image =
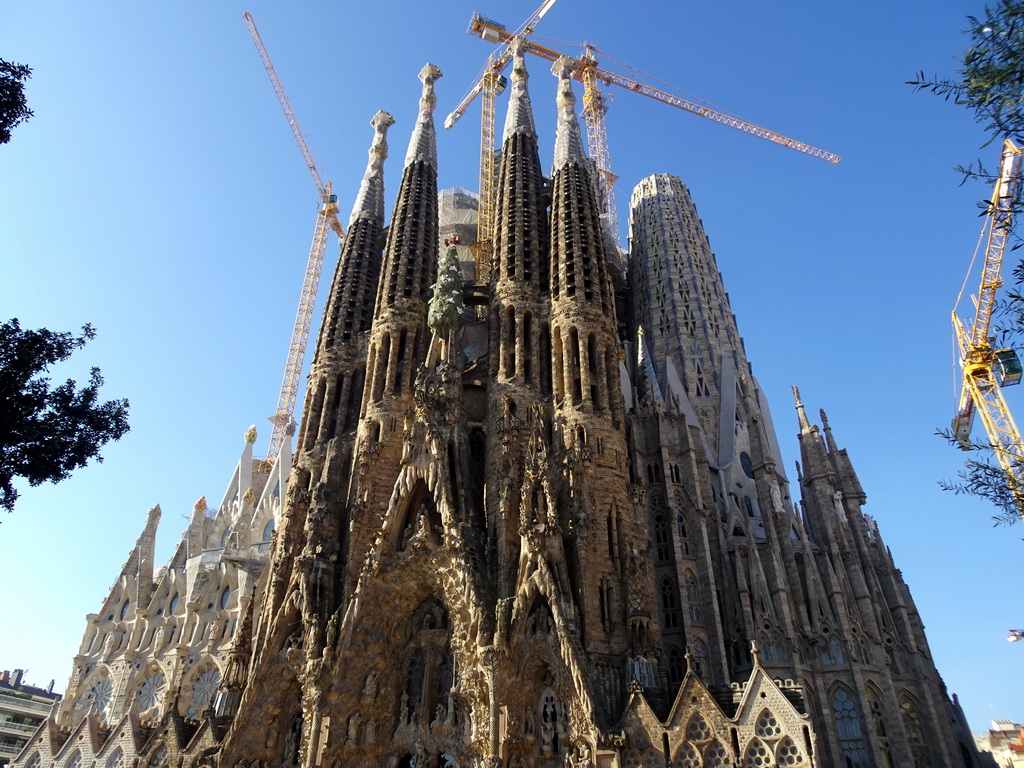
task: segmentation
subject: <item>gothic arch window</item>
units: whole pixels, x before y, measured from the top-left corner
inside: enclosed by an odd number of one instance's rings
[[[231,527],[226,527],[221,537],[220,544],[220,548],[224,548],[226,546],[231,533]]]
[[[654,535],[656,558],[658,562],[664,562],[671,561],[672,557],[672,551],[671,540],[665,516],[661,511],[654,515]]]
[[[690,644],[691,663],[694,673],[698,675],[703,675],[708,669],[708,649],[704,641],[698,638],[693,640]]]
[[[722,743],[714,741],[707,749],[704,754],[705,764],[705,768],[732,768],[733,764],[730,753]]]
[[[169,750],[166,744],[160,744],[154,751],[147,764],[147,768],[166,768],[169,764]]]
[[[125,755],[122,748],[118,747],[106,762],[105,768],[124,768],[125,762]]]
[[[273,533],[275,529],[274,523],[274,519],[272,517],[266,524],[263,529],[261,541],[264,543],[270,542]]]
[[[198,719],[203,711],[210,705],[216,692],[220,688],[221,678],[220,670],[213,664],[209,662],[207,664],[200,666],[192,678],[190,685],[185,689],[187,693],[183,698],[182,705],[185,709],[184,715],[191,719]]]
[[[692,744],[684,743],[677,755],[676,760],[671,764],[677,768],[702,768],[702,763],[699,752]]]
[[[861,716],[855,700],[851,692],[843,686],[837,686],[832,695],[832,712],[836,722],[840,746],[843,752],[848,768],[870,768],[871,762],[868,754],[864,728]]]
[[[774,715],[770,710],[766,709],[761,712],[756,722],[755,729],[756,735],[763,739],[777,739],[782,733],[782,729],[780,724]]]
[[[692,570],[687,569],[684,574],[683,589],[684,598],[687,604],[688,615],[690,623],[700,623],[699,595],[699,591],[697,579]]]
[[[829,643],[830,647],[832,662],[834,664],[843,664],[845,660],[845,657],[842,640],[838,634],[833,634]]]
[[[98,677],[90,688],[86,698],[86,708],[98,715],[101,723],[105,723],[107,719],[109,706],[112,700],[113,688],[113,683],[109,676],[104,672]]]
[[[66,764],[66,768],[81,768],[83,762],[83,758],[82,754],[80,750],[76,750],[68,760]]]
[[[226,609],[230,600],[232,590],[231,589],[230,585],[224,587],[223,592],[222,590],[219,603],[221,609]]]
[[[669,576],[664,576],[659,583],[660,600],[662,611],[662,620],[663,626],[667,629],[675,629],[680,626],[677,596],[677,591],[675,585]]]
[[[686,728],[686,739],[690,741],[704,741],[712,738],[713,733],[706,719],[700,713],[696,713],[690,720]]]
[[[781,741],[777,747],[776,756],[776,761],[779,766],[804,766],[808,764],[802,752],[791,738],[785,737]]]
[[[149,669],[144,677],[138,685],[136,692],[136,701],[140,714],[148,719],[156,716],[160,713],[160,708],[167,685],[166,677],[159,668],[154,666]]]
[[[37,751],[28,762],[25,768],[40,768],[41,764],[41,756]]]
[[[889,735],[885,720],[881,694],[876,687],[868,682],[866,691],[869,713],[878,738],[879,749],[882,759],[881,768],[894,768],[889,742]]]
[[[917,703],[907,692],[900,697],[900,712],[913,758],[914,762],[914,768],[931,768],[932,764],[920,713]]]
[[[431,598],[417,610],[413,617],[413,634],[405,654],[409,661],[405,674],[405,681],[400,708],[399,727],[405,726],[426,728],[433,723],[440,725],[452,716],[450,694],[452,689],[454,665],[450,645],[449,616],[444,606]]]
[[[171,599],[168,608],[168,615],[173,615],[178,607],[180,600],[180,595],[176,592]]]
[[[773,760],[771,750],[759,739],[755,738],[750,743],[745,752],[744,764],[745,768],[760,768],[773,765]]]
[[[123,603],[121,607],[119,616],[119,620],[123,621],[128,613],[130,606],[130,601],[126,599]]]
[[[667,649],[667,678],[671,687],[674,688],[681,684],[685,674],[685,660],[683,655],[678,646],[670,645]]]

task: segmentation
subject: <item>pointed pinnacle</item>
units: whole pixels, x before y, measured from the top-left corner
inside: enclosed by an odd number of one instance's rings
[[[436,105],[436,96],[434,92],[434,84],[442,75],[441,69],[432,64],[428,63],[423,68],[418,76],[423,84],[421,97],[419,101],[419,111],[405,160],[405,167],[418,160],[422,160],[428,163],[436,170],[437,166],[436,149],[436,137],[433,120],[433,112]]]
[[[512,88],[503,135],[505,140],[514,133],[520,131],[536,136],[532,112],[532,106],[527,88],[527,84],[529,76],[525,64],[525,40],[517,37],[512,44],[514,59],[512,78]]]
[[[350,219],[350,227],[359,218],[372,218],[383,223],[384,213],[383,165],[388,155],[388,146],[386,140],[387,129],[395,123],[394,119],[388,112],[381,110],[376,113],[369,123],[374,129],[374,136],[369,152],[369,160],[355,201]]]
[[[554,157],[554,165],[555,169],[571,161],[580,161],[586,159],[579,123],[575,112],[576,98],[572,88],[571,75],[578,65],[577,61],[566,56],[561,56],[552,67],[552,71],[559,79],[557,102],[558,116]]]
[[[810,425],[806,415],[803,403],[801,402],[799,389],[793,384],[792,389],[796,403],[796,409],[798,413],[799,424],[801,428],[801,432],[806,432],[810,430]]]

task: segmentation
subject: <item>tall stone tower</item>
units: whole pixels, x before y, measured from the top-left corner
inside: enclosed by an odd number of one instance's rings
[[[208,655],[183,647],[173,663],[209,670],[202,708],[185,709],[185,689],[154,694],[127,683],[118,688],[119,719],[100,720],[85,693],[92,679],[128,681],[134,664],[156,676],[170,657],[142,650],[77,659],[81,682],[65,703],[65,722],[50,722],[25,749],[16,766],[78,768],[85,758],[111,768],[115,753],[153,768],[207,766],[214,768],[470,768],[681,768],[791,765],[822,768],[964,768],[977,765],[972,744],[932,662],[919,615],[873,519],[861,511],[867,497],[823,414],[815,426],[796,396],[801,458],[794,504],[764,394],[753,377],[714,256],[685,185],[667,174],[644,179],[633,193],[628,274],[622,274],[602,228],[595,168],[584,152],[572,82],[576,62],[563,57],[553,65],[558,114],[551,176],[543,170],[522,47],[515,57],[499,168],[489,285],[473,282],[461,220],[439,225],[433,110],[439,70],[428,64],[395,207],[385,234],[382,184],[389,115],[378,112],[366,170],[320,331],[294,462],[267,568],[248,570],[238,626],[212,636]],[[152,518],[110,604],[150,616],[167,589],[150,585]]]

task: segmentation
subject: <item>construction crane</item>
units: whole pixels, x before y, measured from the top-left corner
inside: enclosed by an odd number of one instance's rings
[[[283,443],[290,433],[298,389],[329,232],[333,230],[341,244],[346,234],[338,217],[337,196],[332,193],[332,184],[323,182],[271,61],[251,15],[247,11],[243,16],[253,40],[317,190],[321,201],[309,255],[276,411],[271,419],[274,425],[267,457],[260,467],[261,471],[269,471],[279,454]]]
[[[600,52],[594,45],[584,44],[584,56],[579,58],[572,77],[584,84],[583,112],[586,123],[590,153],[597,166],[602,194],[602,213],[607,216],[613,233],[618,238],[618,220],[614,192],[617,176],[612,172],[604,117],[607,110],[606,100],[599,84],[618,86],[696,115],[834,164],[841,160],[839,156],[784,136],[741,119],[672,95],[648,85],[600,68],[595,54]],[[481,143],[481,166],[480,209],[491,211],[494,197],[493,176],[493,141],[494,105],[492,96],[490,101],[484,99],[482,124],[491,126],[489,139],[485,129]],[[509,45],[518,37],[525,38],[526,34],[510,32],[500,24],[479,15],[474,15],[468,31],[487,41]],[[445,121],[445,128],[452,128],[478,93],[485,91],[484,81],[500,74],[500,57],[492,56],[478,87],[474,88]],[[524,40],[526,51],[552,62],[563,54],[529,40]],[[484,231],[489,238],[491,222],[488,217]],[[485,185],[485,175],[490,181]]]
[[[456,109],[445,121],[445,127],[450,130],[479,94],[482,102],[481,137],[481,153],[478,210],[477,239],[474,251],[476,259],[478,281],[486,280],[489,268],[492,239],[494,196],[494,180],[496,175],[494,125],[496,96],[506,88],[507,80],[501,74],[513,57],[510,43],[503,50],[491,55],[479,81],[475,83]],[[557,0],[546,0],[508,39],[509,43],[516,37],[527,37],[532,34],[536,26]],[[468,32],[479,34],[491,42],[501,42],[497,36],[475,30],[473,25],[480,16],[476,14]],[[502,25],[487,20],[489,27],[504,29]]]
[[[1022,152],[1011,140],[1005,140],[1003,146],[999,175],[987,210],[980,242],[986,243],[979,295],[975,301],[974,319],[969,328],[962,322],[955,307],[951,317],[959,349],[962,380],[957,414],[952,423],[953,436],[964,451],[973,449],[970,437],[975,411],[980,414],[990,442],[1006,477],[1017,508],[1024,516],[1024,453],[1020,434],[1002,393],[1002,388],[1020,383],[1022,375],[1021,363],[1015,351],[1009,348],[996,349],[990,327],[998,290],[1002,286],[1001,269],[1007,238],[1011,230],[1011,216],[1019,191]]]

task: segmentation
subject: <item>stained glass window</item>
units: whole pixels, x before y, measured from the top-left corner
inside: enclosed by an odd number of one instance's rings
[[[702,741],[711,738],[712,732],[706,720],[700,714],[696,714],[690,721],[686,730],[686,739],[693,741]]]
[[[723,745],[716,741],[705,751],[705,766],[708,768],[731,768],[732,762],[729,753]]]
[[[110,702],[112,697],[113,685],[111,680],[106,677],[101,677],[91,688],[86,698],[87,707],[91,709],[100,715],[101,720],[105,720],[106,714],[106,709]]]
[[[123,768],[125,763],[125,757],[124,752],[119,746],[108,760],[106,764],[106,768]]]
[[[82,763],[83,759],[81,751],[77,750],[75,752],[68,761],[65,768],[81,768]]]
[[[169,751],[167,745],[161,744],[153,753],[148,763],[148,768],[166,768],[169,762]]]
[[[802,753],[793,741],[789,737],[785,737],[780,743],[777,749],[777,763],[781,766],[796,766],[805,765],[806,761]]]
[[[166,685],[166,679],[162,673],[158,672],[154,672],[148,676],[139,688],[138,697],[138,702],[140,707],[143,711],[148,710],[155,706],[159,703]]]
[[[210,667],[195,678],[192,684],[191,698],[193,703],[188,708],[187,713],[188,717],[197,717],[210,703],[220,684],[221,675],[217,667]]]
[[[866,741],[863,735],[864,731],[858,709],[851,695],[844,688],[838,688],[833,696],[832,703],[834,716],[836,720],[840,743],[848,768],[869,768],[871,764],[868,754]]]

